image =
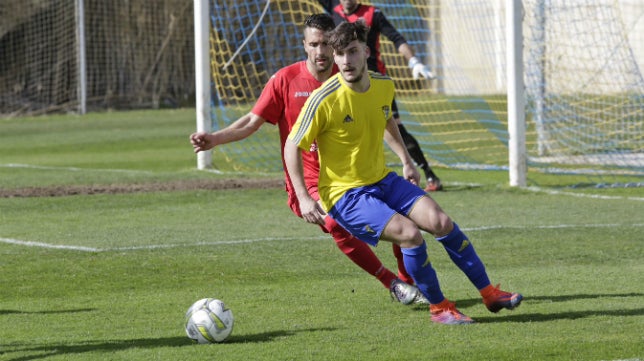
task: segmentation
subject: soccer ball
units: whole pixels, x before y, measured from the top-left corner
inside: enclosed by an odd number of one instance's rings
[[[187,311],[185,317],[185,330],[188,337],[193,340],[201,344],[222,342],[227,339],[233,330],[234,318],[231,310],[226,307],[223,301],[212,298],[205,298],[197,301]]]

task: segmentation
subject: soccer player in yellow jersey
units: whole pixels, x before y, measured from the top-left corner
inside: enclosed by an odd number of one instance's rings
[[[435,272],[428,258],[426,244],[420,231],[429,232],[443,245],[453,262],[461,269],[480,292],[484,303],[491,312],[498,312],[501,308],[514,309],[523,299],[522,294],[505,292],[491,284],[484,266],[467,237],[431,197],[418,187],[419,174],[405,146],[392,115],[391,104],[394,94],[394,83],[387,77],[367,70],[368,49],[366,42],[368,28],[361,22],[339,24],[331,34],[329,42],[334,50],[334,59],[341,72],[330,78],[308,98],[284,145],[284,160],[300,205],[302,216],[307,222],[322,224],[327,213],[359,239],[374,246],[382,239],[400,245],[405,266],[422,293],[430,302],[431,321],[444,324],[472,324],[472,319],[458,311],[453,303],[444,297]],[[304,182],[300,149],[309,149],[317,145],[320,165],[319,192],[322,207],[308,193]],[[403,177],[385,167],[383,137],[391,149],[400,159],[403,165]]]

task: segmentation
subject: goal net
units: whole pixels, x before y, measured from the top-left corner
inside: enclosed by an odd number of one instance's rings
[[[44,114],[53,112],[66,113],[79,113],[86,107],[90,111],[112,109],[157,108],[187,105],[194,94],[194,34],[192,20],[192,0],[140,0],[118,1],[90,0],[1,0],[0,8],[0,117]]]
[[[47,2],[2,1],[0,5],[0,79],[0,116],[28,113],[37,113],[54,108],[67,110],[70,103],[78,104],[75,82],[77,74],[75,40],[76,25],[74,20],[75,6],[73,1],[56,4]]]
[[[644,62],[644,3],[636,1],[584,0],[569,1],[523,0],[524,56],[528,172],[581,175],[593,183],[640,184],[644,173],[644,82],[641,69]],[[384,63],[396,85],[396,97],[405,126],[417,139],[432,166],[465,169],[508,169],[508,147],[505,0],[452,0],[428,1],[399,0],[362,2],[378,6],[437,76],[435,80],[414,80],[404,58],[384,36],[381,40]],[[305,58],[302,42],[302,21],[309,14],[324,11],[317,1],[258,1],[210,0],[210,53],[212,80],[212,122],[214,130],[223,128],[250,110],[269,77],[280,68]],[[277,129],[264,125],[259,133],[243,141],[216,148],[239,170],[281,171]],[[389,160],[394,166],[397,160],[391,153]]]
[[[525,2],[525,19],[526,88],[531,124],[534,128],[530,161],[535,165],[562,171],[566,170],[620,174],[641,174],[644,169],[644,55],[644,3],[635,1],[616,1],[594,0],[561,2],[557,1],[531,0]]]

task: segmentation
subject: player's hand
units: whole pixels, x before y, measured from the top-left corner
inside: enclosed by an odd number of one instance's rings
[[[430,71],[429,67],[421,63],[419,59],[413,56],[409,61],[409,67],[412,71],[413,78],[418,79],[422,76],[423,78],[431,80],[431,79],[435,79],[435,75]]]
[[[205,151],[211,149],[215,146],[212,135],[206,132],[197,132],[190,135],[190,141],[193,147],[194,152],[197,153],[201,151]]]
[[[403,167],[403,174],[404,178],[411,182],[411,183],[415,185],[419,185],[420,178],[420,174],[418,170],[415,165],[411,164],[407,165],[408,164],[404,164]]]
[[[322,225],[326,224],[324,218],[325,218],[326,214],[318,202],[317,202],[310,197],[306,197],[303,199],[299,199],[300,209],[302,216],[308,223],[312,223]]]

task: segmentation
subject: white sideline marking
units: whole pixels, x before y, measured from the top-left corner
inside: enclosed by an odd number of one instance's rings
[[[8,244],[20,245],[30,247],[35,247],[55,249],[63,249],[80,251],[87,252],[100,252],[102,249],[81,246],[63,245],[47,244],[49,243],[37,242],[25,241],[13,239],[5,238],[0,238],[0,242]]]
[[[104,249],[101,251],[118,251],[139,250],[162,249],[184,247],[209,246],[240,244],[274,241],[304,240],[318,240],[328,238],[325,236],[318,236],[314,237],[299,237],[281,238],[271,237],[255,239],[248,239],[224,241],[200,242],[189,244],[170,244],[154,245],[140,246],[118,247]]]
[[[137,246],[121,247],[99,248],[69,245],[61,245],[38,242],[27,241],[0,237],[0,243],[10,244],[31,247],[36,247],[54,249],[61,249],[85,252],[100,252],[117,251],[148,250],[186,247],[209,246],[240,244],[273,241],[306,240],[318,240],[328,238],[325,236],[317,236],[315,237],[306,237],[276,238],[276,237],[252,239],[233,240],[227,241],[200,242],[189,244],[165,244],[155,245]]]
[[[539,187],[528,187],[524,189],[534,192],[544,193],[552,195],[564,195],[582,198],[602,199],[619,200],[623,199],[624,200],[644,201],[644,197],[635,197],[613,196],[608,196],[593,194],[576,193],[572,192],[568,192],[553,190],[544,189]]]
[[[248,176],[249,172],[237,171],[222,171],[217,169],[209,168],[211,169],[208,169],[198,170],[202,172],[207,172],[222,175],[239,175]],[[281,175],[284,173],[280,172],[260,172],[259,171],[251,173],[256,175],[271,176],[277,174]]]
[[[305,240],[309,241],[326,239],[329,237],[325,236],[306,237],[295,237],[283,238],[271,237],[251,239],[245,239],[224,241],[202,242],[179,244],[164,244],[120,247],[98,248],[81,246],[49,244],[50,243],[27,241],[0,237],[0,243],[16,245],[28,247],[38,247],[43,248],[71,250],[85,252],[133,251],[140,250],[168,249],[170,248],[189,247],[208,246],[229,245],[276,241]],[[511,226],[497,225],[465,228],[467,227],[462,228],[463,231],[481,231],[501,229],[553,229],[576,228],[608,228],[621,226],[621,224],[583,224],[579,225],[569,224],[562,224],[560,225],[548,225],[524,227],[520,226]],[[644,224],[632,224],[628,227],[644,227]]]
[[[503,226],[505,225],[489,226],[473,227],[469,228],[463,227],[462,230],[465,231],[480,231],[500,229],[553,229],[576,228],[606,228],[623,226],[620,224],[585,224],[581,225],[567,224],[562,224],[560,225],[547,225],[526,227],[520,226]],[[644,224],[630,224],[626,226],[633,227],[643,227]]]
[[[67,167],[44,166],[25,164],[21,164],[10,163],[6,164],[0,164],[0,167],[9,168],[24,168],[31,169],[54,170],[63,170],[75,172],[86,171],[111,172],[123,173],[154,174],[153,172],[141,170],[112,169],[101,169],[89,168]]]
[[[43,166],[28,164],[6,163],[7,164],[0,164],[0,167],[7,168],[20,168],[31,169],[54,170],[64,170],[74,172],[87,171],[108,172],[150,174],[155,174],[155,172],[142,170],[113,169],[82,168],[72,167]],[[223,171],[215,169],[205,169],[200,171],[223,175],[248,175],[248,172],[234,171]],[[253,174],[262,175],[266,175],[268,176],[283,173],[269,172],[253,172]]]

